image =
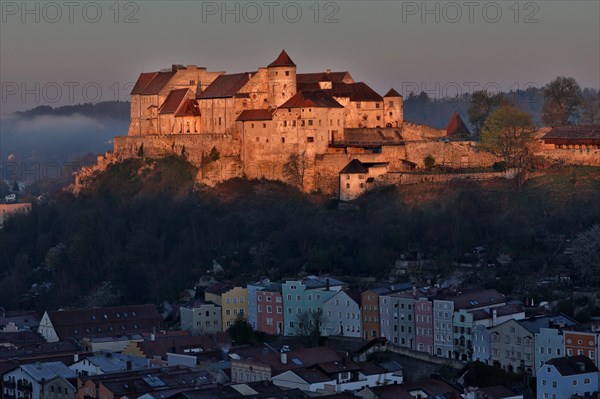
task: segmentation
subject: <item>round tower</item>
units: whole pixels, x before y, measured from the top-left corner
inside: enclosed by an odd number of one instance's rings
[[[284,49],[273,63],[268,65],[269,95],[269,102],[272,107],[278,107],[284,103],[296,94],[296,66]]]
[[[396,90],[392,88],[388,92],[384,97],[384,119],[386,127],[400,127],[403,123],[403,97]]]

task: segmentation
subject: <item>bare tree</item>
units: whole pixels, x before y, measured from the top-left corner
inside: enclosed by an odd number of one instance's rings
[[[579,234],[572,244],[572,261],[575,268],[581,272],[583,279],[592,284],[600,284],[600,225],[596,224],[589,229]]]
[[[308,168],[308,158],[305,151],[298,153],[293,153],[289,156],[287,161],[283,166],[283,175],[286,180],[291,184],[295,185],[304,190],[304,180],[306,171]]]
[[[313,347],[318,346],[321,335],[321,328],[326,322],[326,318],[321,308],[317,308],[315,309],[310,309],[302,312],[297,316],[298,328],[298,335],[306,339],[306,344]]]

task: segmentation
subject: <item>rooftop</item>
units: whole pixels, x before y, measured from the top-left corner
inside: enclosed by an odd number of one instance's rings
[[[598,372],[598,368],[594,364],[591,359],[587,357],[582,355],[576,356],[555,358],[547,361],[545,365],[550,365],[554,366],[561,375],[564,376],[583,374]]]
[[[31,376],[35,381],[40,382],[44,379],[45,380],[49,380],[58,376],[65,378],[75,378],[77,377],[76,373],[67,367],[64,363],[60,362],[47,362],[45,363],[39,363],[22,365],[21,368],[24,372]]]
[[[314,91],[299,91],[292,97],[290,99],[280,106],[280,108],[307,108],[311,107],[318,108],[343,108],[343,106],[334,99],[324,90],[316,90]]]

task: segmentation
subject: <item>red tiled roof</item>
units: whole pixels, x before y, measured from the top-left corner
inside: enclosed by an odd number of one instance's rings
[[[585,144],[600,144],[600,125],[584,125],[580,126],[564,126],[556,127],[541,138],[547,143],[554,144],[568,144],[572,143]]]
[[[166,85],[175,74],[175,72],[157,72],[153,78],[142,90],[139,94],[144,95],[155,95],[159,93]]]
[[[140,94],[143,90],[157,74],[156,72],[151,72],[147,73],[141,73],[133,88],[131,93],[132,95],[136,94]]]
[[[344,71],[345,72],[327,72],[307,73],[297,74],[296,77],[297,84],[305,84],[318,83],[323,81],[342,82],[345,78],[349,77],[351,79],[348,72]]]
[[[487,310],[483,309],[476,310],[471,312],[474,320],[481,320],[488,319],[493,317],[493,311],[496,311],[496,314],[498,317],[524,312],[523,307],[517,304],[508,304],[506,305],[492,308]]]
[[[467,137],[471,135],[469,130],[460,115],[455,111],[450,120],[447,126],[446,130],[448,136],[458,136]]]
[[[323,90],[318,90],[316,91],[301,91],[299,92],[279,107],[282,108],[303,108],[312,107],[335,108],[342,108],[344,107]]]
[[[597,372],[598,368],[594,364],[588,357],[581,355],[576,356],[555,358],[547,361],[546,364],[549,365],[553,365],[562,376],[566,376],[589,373]]]
[[[172,90],[169,94],[160,108],[160,114],[174,114],[179,108],[184,100],[187,96],[188,92],[188,88],[182,89]]]
[[[236,120],[239,121],[251,121],[268,120],[272,120],[272,116],[275,110],[263,109],[253,109],[251,110],[246,110],[242,111]]]
[[[468,309],[481,307],[485,306],[506,304],[506,297],[494,289],[486,290],[478,289],[466,290],[468,291],[450,293],[448,294],[442,294],[434,297],[433,299],[450,301],[454,302],[454,309]]]
[[[260,355],[256,357],[257,361],[267,365],[271,366],[274,375],[278,374],[284,371],[297,369],[300,368],[312,367],[318,363],[340,361],[345,357],[345,353],[337,351],[328,347],[319,347],[315,348],[305,348],[287,352],[287,363],[285,364],[281,363],[281,353],[273,353],[265,355]]]
[[[180,108],[175,114],[176,117],[187,116],[200,116],[201,114],[199,107],[198,101],[194,99],[189,99],[189,98],[185,100],[183,104]]]
[[[279,55],[275,61],[268,65],[269,68],[274,67],[296,66],[296,65],[291,59],[284,49]]]
[[[227,98],[235,96],[238,91],[249,81],[250,75],[254,75],[255,72],[246,72],[248,73],[227,74],[219,76],[201,93],[196,97],[199,99],[222,98]]]
[[[47,313],[58,336],[61,340],[72,338],[89,338],[112,337],[134,334],[155,329],[162,329],[163,321],[154,305],[132,305],[126,306],[103,308],[95,308],[55,311]]]
[[[385,97],[403,97],[393,88],[392,88],[383,96]]]

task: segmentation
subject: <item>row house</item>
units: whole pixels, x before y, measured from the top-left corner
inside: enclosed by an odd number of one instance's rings
[[[221,307],[214,303],[201,300],[194,300],[180,307],[181,329],[185,331],[190,331],[192,335],[198,335],[213,334],[222,331],[222,314]]]
[[[580,355],[569,357],[560,357],[552,359],[539,368],[536,381],[537,385],[537,397],[545,399],[556,399],[578,397],[589,397],[598,392],[599,376],[597,367],[587,356]]]
[[[328,336],[331,335],[337,335],[361,338],[361,329],[360,296],[357,292],[351,291],[339,291],[332,297],[323,303],[322,308],[325,319],[324,325],[322,327],[322,335]]]
[[[361,331],[362,329],[364,339],[371,339],[384,336],[381,330],[381,319],[383,315],[380,305],[381,297],[393,293],[411,289],[413,284],[407,283],[397,285],[393,285],[385,287],[378,287],[361,292]],[[386,321],[389,321],[389,314],[387,314]]]
[[[297,335],[298,317],[304,312],[321,308],[324,303],[342,290],[344,283],[338,280],[328,277],[323,277],[309,276],[303,279],[286,281],[282,286],[282,292],[284,304],[284,334],[287,336]]]
[[[74,397],[75,393],[75,384],[76,373],[60,361],[50,362],[21,365],[3,375],[3,388],[2,397],[7,398],[39,398],[62,399],[70,399]]]
[[[504,369],[510,372],[516,372],[525,373],[534,376],[537,364],[535,362],[536,346],[536,335],[540,335],[541,328],[547,328],[553,324],[570,325],[575,325],[575,322],[563,316],[544,316],[540,317],[532,318],[521,320],[509,320],[496,326],[489,328],[490,340],[490,350],[491,354],[490,359],[491,364]],[[542,339],[538,337],[538,342]]]
[[[205,289],[204,296],[205,301],[217,304],[221,309],[221,321],[222,331],[226,331],[239,318],[237,317],[245,318],[248,311],[248,289],[240,286],[235,287],[219,283],[215,283]]]
[[[576,322],[562,315],[543,319],[548,324],[540,326],[539,330],[535,335],[535,365],[538,369],[550,360],[554,358],[562,357],[566,355],[565,346],[565,340],[563,330],[565,328],[575,325]]]
[[[585,356],[591,360],[596,366],[600,365],[600,322],[597,321],[580,325],[570,326],[564,329],[563,335],[564,333],[565,352],[566,356],[575,356],[580,355]]]
[[[256,306],[255,310],[256,314],[256,330],[264,332],[273,335],[284,335],[285,330],[284,329],[285,324],[284,315],[284,307],[281,283],[271,283],[260,290],[256,292]]]
[[[254,282],[247,284],[248,300],[248,307],[247,320],[250,325],[256,330],[258,330],[257,319],[257,291],[261,290],[270,285],[271,283],[270,279],[265,279],[260,281]]]

